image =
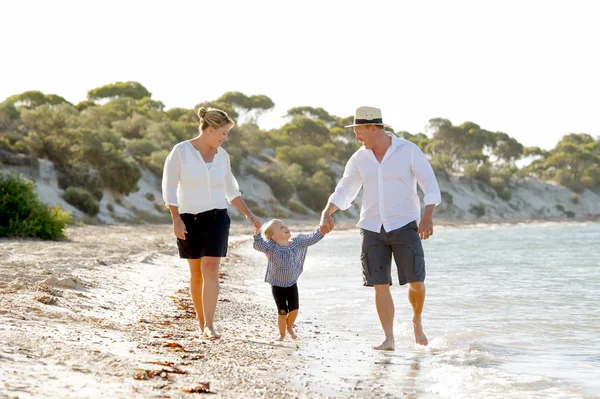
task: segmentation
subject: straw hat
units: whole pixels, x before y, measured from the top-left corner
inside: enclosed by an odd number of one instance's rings
[[[356,109],[354,123],[350,125],[345,126],[346,128],[351,127],[365,125],[383,125],[387,127],[391,127],[384,124],[382,118],[382,114],[380,109],[373,107],[363,106]]]

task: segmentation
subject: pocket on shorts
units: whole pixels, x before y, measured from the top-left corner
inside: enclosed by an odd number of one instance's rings
[[[424,252],[422,248],[413,248],[413,271],[415,276],[418,276],[423,275],[424,278],[425,270],[425,265]]]

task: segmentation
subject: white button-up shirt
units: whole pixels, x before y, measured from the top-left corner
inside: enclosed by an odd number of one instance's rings
[[[357,150],[348,161],[343,176],[328,201],[342,210],[348,209],[364,184],[361,210],[358,227],[375,232],[380,232],[382,226],[388,232],[399,228],[413,221],[420,221],[420,203],[417,193],[417,182],[423,192],[425,205],[441,203],[441,195],[437,181],[431,165],[422,151],[413,143],[392,135],[392,142],[380,164],[371,150],[367,150],[364,146]]]
[[[163,200],[168,205],[179,207],[179,213],[188,213],[195,214],[214,209],[227,209],[227,202],[230,202],[241,195],[238,183],[231,171],[230,158],[225,149],[219,147],[209,170],[200,153],[193,146],[190,141],[183,141],[176,145],[165,160],[162,183]]]

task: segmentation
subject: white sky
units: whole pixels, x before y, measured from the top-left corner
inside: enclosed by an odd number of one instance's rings
[[[141,83],[169,107],[190,107],[202,101],[215,99],[227,91],[268,95],[276,104],[275,110],[258,121],[265,128],[281,126],[281,117],[290,107],[306,105],[323,108],[337,116],[350,116],[360,104],[382,107],[384,121],[398,130],[421,133],[430,118],[443,117],[457,124],[470,120],[491,131],[504,131],[528,146],[553,147],[562,135],[573,132],[600,135],[600,1],[592,0],[451,0],[287,1],[283,0],[195,1],[121,1],[5,0],[0,4],[0,99],[32,89],[60,95],[75,103],[85,99],[87,90],[117,81],[135,80]]]

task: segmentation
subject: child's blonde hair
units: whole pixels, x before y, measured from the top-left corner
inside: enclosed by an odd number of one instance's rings
[[[282,222],[281,220],[277,219],[272,219],[264,224],[262,229],[262,233],[266,240],[272,240],[273,235],[274,233],[272,227],[273,229],[273,224],[277,222]]]

